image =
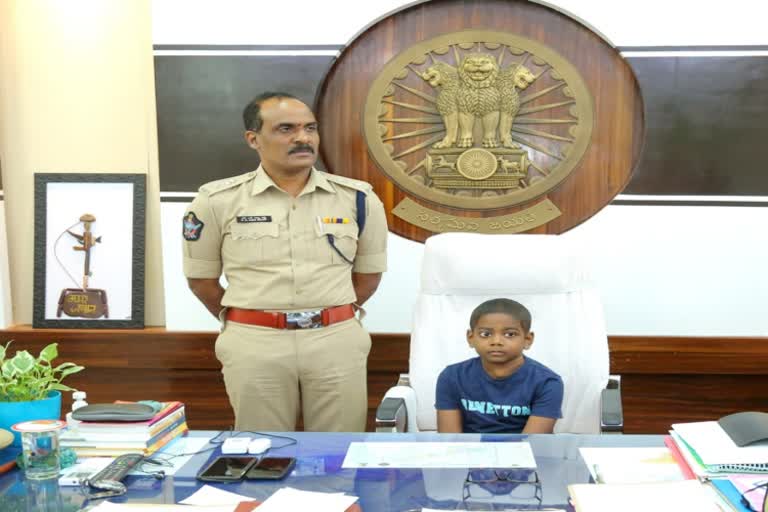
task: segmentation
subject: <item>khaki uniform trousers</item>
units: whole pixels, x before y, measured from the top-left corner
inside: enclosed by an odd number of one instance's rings
[[[235,416],[235,429],[242,431],[295,431],[300,406],[305,431],[359,432],[365,430],[367,414],[367,359],[371,345],[371,337],[357,319],[353,318],[330,326],[312,329],[282,330],[227,321],[215,344],[216,355],[223,367],[222,371],[226,388]]]

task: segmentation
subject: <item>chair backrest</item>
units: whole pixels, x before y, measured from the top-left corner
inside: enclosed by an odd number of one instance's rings
[[[556,423],[555,432],[599,433],[599,397],[608,380],[608,353],[607,338],[601,302],[590,281],[583,256],[570,240],[558,235],[495,235],[448,233],[430,237],[425,244],[420,285],[415,306],[410,349],[410,381],[416,395],[418,405],[417,420],[419,430],[436,430],[435,387],[437,376],[447,365],[477,356],[465,340],[471,311],[484,300],[500,297],[510,298],[524,304],[532,313],[535,338],[533,346],[526,354],[554,370],[563,378],[565,388],[563,418]]]

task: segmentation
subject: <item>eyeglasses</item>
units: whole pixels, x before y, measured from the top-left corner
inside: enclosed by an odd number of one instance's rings
[[[516,469],[512,470],[494,469],[483,469],[479,470],[469,470],[463,486],[462,501],[466,502],[472,500],[493,500],[503,497],[507,500],[526,502],[534,501],[541,505],[542,501],[542,486],[537,472],[532,469]]]
[[[755,486],[743,492],[740,500],[743,505],[753,512],[768,512],[768,481],[755,485]],[[759,497],[762,492],[762,507],[758,509],[754,508],[753,504],[759,504],[761,501]],[[747,497],[748,494],[757,490],[761,491]]]

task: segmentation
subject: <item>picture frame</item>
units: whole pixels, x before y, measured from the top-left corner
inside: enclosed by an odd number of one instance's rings
[[[34,261],[33,328],[144,328],[146,174],[70,173],[36,173],[34,194],[35,206],[34,232],[35,236]]]

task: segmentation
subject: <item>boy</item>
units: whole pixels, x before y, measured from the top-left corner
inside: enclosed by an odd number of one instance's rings
[[[481,303],[471,314],[467,340],[479,357],[448,366],[439,375],[436,388],[436,405],[438,420],[438,431],[442,433],[552,433],[556,420],[562,416],[563,382],[559,375],[535,360],[523,356],[523,352],[533,344],[534,334],[531,330],[531,314],[524,306],[513,300],[498,298]]]

